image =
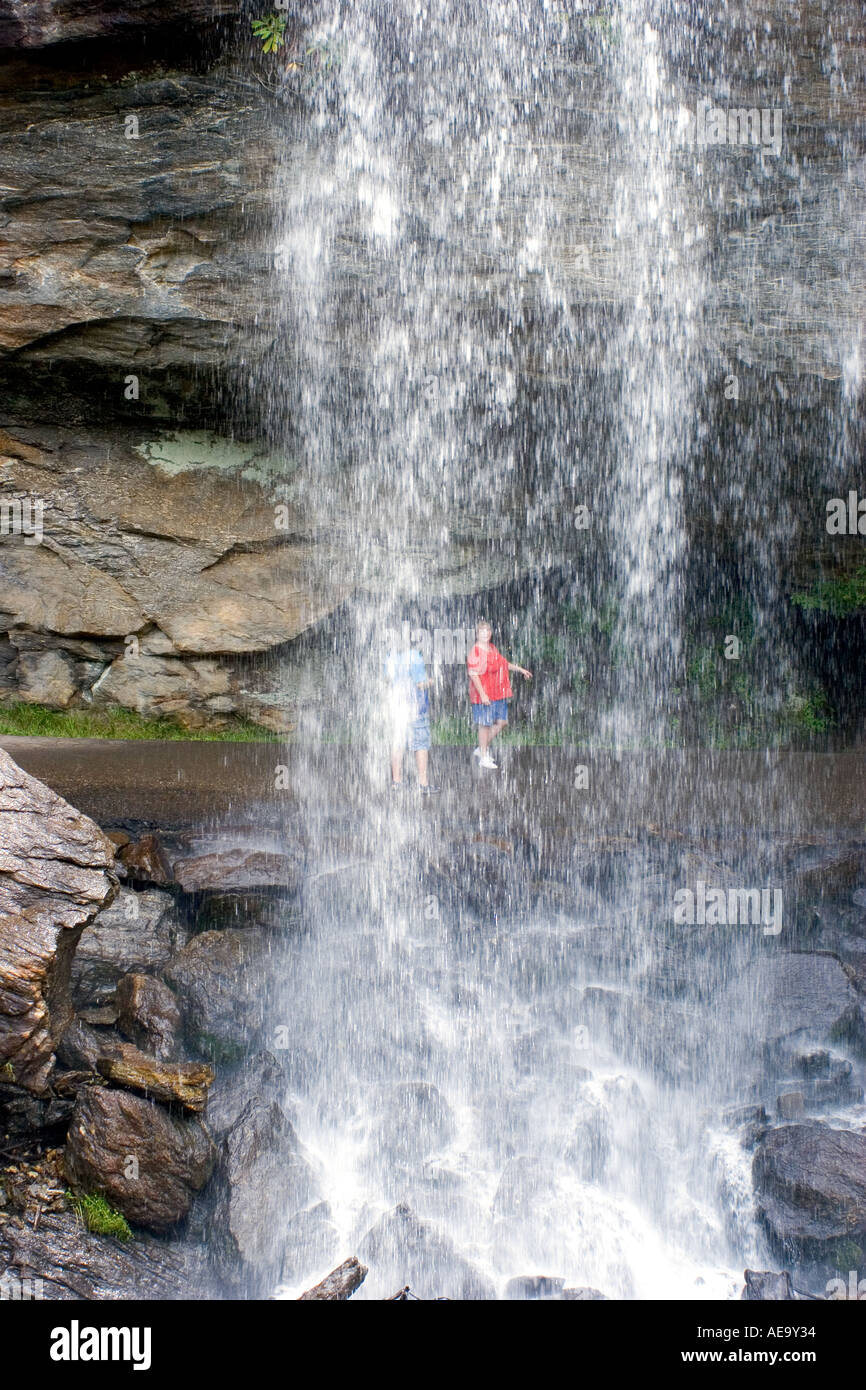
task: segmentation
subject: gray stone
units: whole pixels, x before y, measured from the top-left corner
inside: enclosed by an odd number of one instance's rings
[[[451,1110],[436,1086],[418,1081],[397,1083],[382,1094],[378,1101],[371,1137],[372,1145],[387,1163],[398,1162],[412,1166],[421,1164],[425,1158],[446,1146],[455,1133],[455,1122]]]
[[[530,1276],[519,1276],[509,1280],[505,1289],[505,1299],[511,1301],[544,1300],[561,1298],[565,1283],[564,1278],[535,1275]]]
[[[118,1011],[118,1026],[125,1035],[161,1059],[169,1058],[175,1053],[177,1036],[181,1023],[181,1012],[174,994],[165,983],[150,975],[131,974],[123,977],[118,983],[115,995]]]
[[[40,704],[55,708],[66,708],[78,690],[74,663],[62,651],[51,650],[40,652],[20,652],[17,671],[20,698],[25,702]]]
[[[866,1249],[866,1134],[857,1131],[832,1129],[819,1124],[797,1124],[768,1131],[757,1150],[752,1164],[759,1216],[777,1248],[787,1250],[802,1259],[832,1259],[836,1254],[853,1259],[852,1248]]]
[[[214,1296],[203,1259],[197,1251],[138,1233],[133,1241],[122,1242],[89,1233],[74,1214],[45,1214],[36,1228],[27,1220],[12,1219],[0,1225],[0,1264],[12,1275],[41,1279],[41,1296],[47,1300],[87,1301],[186,1300],[196,1296]]]
[[[279,1103],[284,1107],[287,1082],[283,1069],[271,1053],[263,1052],[249,1057],[235,1067],[221,1068],[209,1093],[206,1120],[208,1128],[215,1139],[221,1140],[235,1124],[252,1097],[264,1104]]]
[[[173,860],[172,871],[175,881],[185,892],[237,893],[251,890],[274,889],[284,892],[297,890],[301,877],[301,867],[297,853],[262,848],[255,843],[246,845],[221,844],[205,847]]]
[[[176,992],[182,1008],[187,1039],[193,1050],[210,1059],[229,1061],[239,1058],[261,1037],[267,1016],[261,981],[272,949],[272,938],[257,928],[203,932],[193,937],[164,970],[164,977]]]
[[[37,780],[22,772],[5,751],[0,750],[0,913],[5,923],[0,944],[0,1066],[6,1069],[8,1079],[38,1093],[48,1084],[54,1065],[54,1048],[73,1017],[69,986],[72,957],[82,929],[115,894],[117,881],[113,874],[114,848],[97,826]]]
[[[760,997],[767,1000],[769,1020],[767,1035],[777,1050],[783,1040],[795,1038],[821,1043],[843,1041],[863,1049],[866,1045],[866,1016],[861,998],[850,983],[840,962],[833,956],[798,953],[780,953],[762,962],[759,983]]]
[[[109,908],[102,911],[82,933],[72,966],[73,995],[79,1005],[105,1003],[112,999],[117,983],[126,974],[155,972],[167,964],[178,944],[184,940],[185,932],[170,894],[156,889],[134,892],[123,888]]]
[[[29,49],[99,38],[119,39],[164,25],[176,26],[179,14],[175,0],[90,0],[87,4],[71,3],[67,0],[0,0],[0,46]],[[185,0],[182,17],[185,24],[209,25],[216,17],[237,14],[239,0]]]
[[[803,1116],[805,1109],[805,1099],[802,1092],[788,1092],[778,1096],[776,1103],[776,1112],[779,1118],[785,1120],[793,1120]]]
[[[278,1104],[251,1099],[222,1141],[213,1187],[214,1211],[212,1222],[219,1266],[226,1277],[262,1289],[274,1285],[280,1276],[285,1246],[287,1220],[308,1205],[316,1190],[314,1174],[292,1127]]]
[[[298,1212],[288,1222],[285,1233],[284,1255],[281,1276],[284,1283],[299,1279],[305,1272],[326,1266],[337,1256],[340,1237],[337,1229],[332,1220],[331,1210],[327,1202],[319,1202],[311,1207]]]
[[[362,1240],[358,1254],[368,1265],[376,1297],[388,1297],[407,1285],[421,1299],[447,1298],[464,1301],[491,1300],[495,1298],[495,1288],[471,1263],[459,1254],[449,1239],[435,1231],[433,1227],[419,1220],[408,1206],[400,1205],[381,1218]]]

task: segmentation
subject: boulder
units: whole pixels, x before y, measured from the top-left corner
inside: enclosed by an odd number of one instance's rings
[[[564,1151],[564,1157],[574,1168],[581,1180],[590,1182],[603,1180],[612,1145],[611,1114],[598,1097],[588,1093],[579,1097],[575,1109],[574,1125]]]
[[[435,1085],[419,1081],[395,1083],[379,1098],[371,1135],[371,1147],[389,1164],[396,1162],[412,1166],[421,1164],[427,1157],[446,1146],[455,1133],[455,1122],[451,1109]]]
[[[33,703],[61,709],[69,705],[78,689],[73,661],[60,650],[48,650],[39,652],[19,652],[17,671],[19,698],[26,703]]]
[[[214,1166],[215,1152],[210,1136],[197,1118],[181,1118],[153,1102],[130,1092],[94,1086],[85,1088],[79,1095],[70,1125],[65,1158],[66,1175],[76,1191],[102,1193],[130,1222],[158,1232],[169,1230],[187,1215],[195,1195],[206,1183]]]
[[[505,1290],[505,1299],[511,1301],[556,1299],[561,1298],[565,1283],[564,1278],[536,1275],[520,1276],[508,1280]]]
[[[333,1221],[331,1208],[327,1202],[321,1201],[296,1213],[287,1224],[285,1234],[284,1253],[281,1278],[284,1284],[299,1280],[308,1271],[325,1267],[337,1256],[340,1243],[340,1233]]]
[[[288,1082],[282,1068],[271,1053],[262,1052],[245,1059],[235,1067],[221,1068],[209,1093],[206,1117],[207,1127],[216,1140],[221,1140],[235,1124],[252,1097],[267,1105],[276,1102],[283,1104]]]
[[[789,1050],[790,1040],[824,1042],[842,1041],[863,1050],[866,1046],[866,1012],[863,999],[853,987],[838,959],[830,954],[780,953],[762,961],[758,997],[768,1002],[767,1036],[774,1054]]]
[[[173,993],[166,984],[150,975],[130,974],[119,980],[115,995],[118,1012],[117,1022],[121,1032],[162,1060],[175,1052],[177,1034],[181,1025],[181,1012]]]
[[[159,836],[150,832],[135,841],[127,843],[119,849],[117,857],[125,869],[130,881],[151,884],[155,886],[166,886],[172,881],[171,870]]]
[[[442,1297],[464,1301],[494,1300],[496,1295],[492,1283],[458,1252],[450,1240],[419,1219],[408,1206],[402,1204],[381,1218],[365,1235],[359,1249],[360,1258],[370,1266],[372,1293],[378,1297],[390,1297],[396,1290],[409,1286],[416,1295],[424,1300]]]
[[[254,845],[224,845],[203,853],[192,853],[173,860],[172,869],[174,879],[185,892],[241,893],[252,890],[269,890],[295,891],[300,881],[300,868],[297,855]]]
[[[59,1043],[57,1053],[58,1060],[65,1066],[73,1069],[95,1072],[99,1059],[119,1053],[122,1043],[120,1036],[112,1029],[92,1026],[80,1018],[76,1018],[67,1029]]]
[[[112,1000],[117,985],[123,975],[156,972],[167,964],[177,946],[183,943],[185,932],[171,895],[155,889],[138,892],[122,889],[111,906],[99,913],[81,935],[72,965],[73,996],[78,1006],[105,1003]]]
[[[215,1075],[210,1067],[197,1063],[168,1063],[149,1056],[130,1044],[122,1044],[109,1055],[97,1059],[97,1071],[109,1081],[119,1086],[139,1092],[167,1104],[176,1103],[192,1113],[202,1113],[206,1106],[208,1089]]]
[[[278,1104],[251,1099],[222,1141],[212,1192],[214,1207],[210,1225],[216,1242],[215,1257],[225,1278],[261,1290],[276,1283],[281,1273],[287,1220],[309,1204],[316,1191],[314,1174],[291,1125]]]
[[[44,1090],[53,1072],[55,1046],[73,1018],[69,987],[72,958],[82,930],[113,897],[118,884],[113,872],[114,848],[95,824],[38,781],[21,771],[5,751],[0,750],[0,914],[5,922],[0,945],[0,1069],[5,1069],[7,1078],[35,1092]]]
[[[261,1035],[266,1021],[266,1004],[261,990],[272,938],[257,928],[203,932],[193,937],[164,970],[164,977],[176,992],[181,1003],[187,1040],[192,1048],[200,1054],[225,1062],[239,1059]]]
[[[859,1260],[866,1247],[866,1132],[832,1129],[819,1124],[795,1124],[769,1130],[755,1153],[752,1168],[759,1216],[775,1248],[790,1258],[831,1261],[836,1258]]]

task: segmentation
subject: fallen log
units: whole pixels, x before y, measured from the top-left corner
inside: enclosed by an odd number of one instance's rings
[[[351,1257],[325,1277],[319,1284],[302,1294],[297,1301],[347,1301],[361,1284],[369,1270],[355,1257]]]
[[[149,1056],[130,1044],[118,1044],[113,1055],[97,1058],[97,1070],[106,1079],[122,1087],[141,1092],[149,1097],[168,1104],[176,1102],[193,1113],[201,1113],[205,1108],[208,1090],[214,1079],[214,1072],[208,1065],[197,1063],[168,1063]]]

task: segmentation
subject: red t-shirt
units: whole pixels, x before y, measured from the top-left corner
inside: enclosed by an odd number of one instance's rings
[[[492,702],[512,697],[512,693],[507,662],[494,646],[490,645],[485,649],[481,649],[476,643],[467,659],[467,670],[479,677],[483,690]],[[472,704],[481,703],[481,698],[473,681],[470,679],[470,700]]]

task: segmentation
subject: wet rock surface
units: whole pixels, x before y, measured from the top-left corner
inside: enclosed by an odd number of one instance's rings
[[[835,1259],[859,1259],[866,1244],[866,1132],[836,1129],[816,1124],[786,1125],[767,1133],[754,1156],[753,1169],[759,1215],[775,1247],[798,1259],[830,1263]]]
[[[82,933],[72,964],[73,997],[79,1007],[110,1002],[120,980],[127,974],[157,971],[167,964],[175,950],[182,946],[187,936],[170,894],[154,889],[138,892],[122,888],[110,907],[102,911]]]
[[[197,1118],[178,1118],[167,1110],[133,1093],[93,1086],[80,1093],[71,1121],[65,1159],[67,1177],[76,1190],[101,1192],[130,1222],[158,1232],[169,1230],[188,1215],[195,1194],[205,1185],[213,1168],[215,1153],[210,1136]]]
[[[467,1301],[495,1299],[495,1290],[488,1280],[455,1250],[450,1241],[418,1218],[407,1205],[402,1204],[381,1218],[368,1232],[359,1245],[360,1258],[369,1265],[375,1279],[376,1297],[388,1297],[407,1284],[416,1296],[426,1300],[442,1297]]]
[[[257,928],[199,933],[175,956],[164,971],[165,980],[174,990],[181,1004],[187,1041],[201,1055],[227,1062],[235,1060],[262,1038],[267,1022],[267,1004],[262,996],[260,984],[267,962],[273,955],[270,937]]]
[[[140,1234],[134,1241],[123,1243],[88,1233],[73,1214],[46,1215],[37,1228],[16,1217],[0,1223],[0,1259],[11,1275],[42,1280],[41,1296],[50,1300],[188,1300],[192,1288],[207,1296],[208,1285],[206,1265],[198,1252]]]
[[[761,980],[770,1001],[769,1035],[772,1043],[795,1037],[823,1042],[847,1042],[862,1052],[866,1046],[866,1011],[839,961],[831,956],[800,953],[771,958],[763,966]]]
[[[72,1017],[69,982],[72,959],[81,931],[114,896],[117,881],[113,873],[114,848],[98,828],[48,788],[23,772],[5,752],[0,751],[0,909],[5,921],[0,950],[0,1066],[7,1068],[7,1077],[37,1092],[45,1088],[54,1067],[54,1049]]]
[[[233,845],[223,843],[203,849],[191,848],[188,854],[173,861],[172,870],[174,880],[186,893],[210,892],[220,896],[266,889],[287,893],[295,891],[300,884],[301,872],[297,854],[286,851],[264,849],[252,844]]]
[[[124,976],[119,982],[115,994],[118,1027],[128,1037],[140,1045],[152,1051],[156,1058],[166,1059],[174,1053],[181,1024],[181,1012],[174,994],[163,982],[149,975],[132,974]]]
[[[350,1298],[363,1281],[368,1271],[356,1258],[352,1257],[330,1273],[323,1281],[301,1295],[299,1301],[344,1301]]]
[[[223,1138],[212,1190],[213,1209],[212,1226],[215,1236],[217,1264],[228,1278],[264,1290],[273,1288],[279,1279],[286,1245],[287,1222],[311,1202],[316,1192],[315,1176],[289,1121],[275,1101],[269,1104],[252,1099]]]
[[[106,37],[116,38],[145,29],[167,25],[171,27],[177,24],[178,15],[177,6],[163,0],[74,0],[3,0],[0,4],[0,46],[35,49],[43,46]],[[186,0],[182,16],[188,24],[205,24],[217,16],[230,16],[238,11],[238,0]]]
[[[236,1065],[221,1068],[210,1091],[206,1116],[208,1129],[217,1140],[221,1140],[233,1127],[252,1098],[268,1106],[283,1099],[287,1090],[287,1079],[281,1066],[271,1053],[264,1052],[252,1055]]]
[[[208,1088],[212,1084],[214,1073],[210,1067],[196,1063],[168,1063],[149,1056],[130,1044],[121,1044],[111,1055],[98,1058],[97,1069],[100,1075],[113,1084],[142,1094],[169,1105],[176,1103],[185,1110],[195,1113],[202,1113],[206,1107]]]
[[[119,848],[117,858],[125,869],[128,880],[132,883],[165,886],[171,882],[171,870],[164,851],[160,837],[153,834],[148,834],[135,841],[131,841]]]

